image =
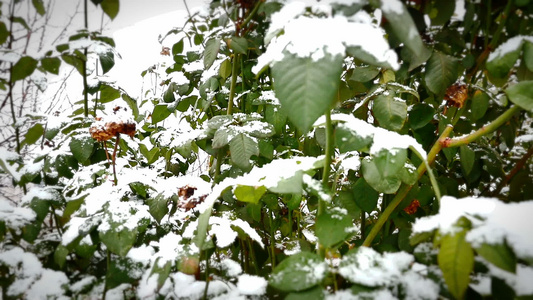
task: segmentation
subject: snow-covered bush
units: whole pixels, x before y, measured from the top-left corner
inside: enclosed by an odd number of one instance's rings
[[[10,45],[5,51],[9,77],[0,79],[8,100],[13,101],[12,90],[23,84],[35,84],[34,70],[53,72],[64,62],[74,67],[83,78],[83,99],[74,104],[69,118],[51,115],[35,117],[31,126],[13,123],[15,144],[0,148],[2,176],[24,195],[16,199],[0,198],[0,285],[3,298],[48,298],[232,299],[285,297],[291,299],[406,299],[471,298],[509,293],[517,297],[532,297],[533,291],[527,281],[533,274],[533,240],[527,230],[531,227],[533,170],[528,162],[533,154],[531,132],[533,53],[533,11],[527,0],[486,5],[471,1],[328,0],[316,1],[240,1],[211,1],[209,8],[193,11],[186,23],[160,38],[163,55],[173,59],[145,70],[140,76],[153,76],[158,81],[136,100],[96,71],[100,67],[105,75],[115,64],[114,40],[84,29],[41,57],[23,56]],[[91,1],[112,19],[118,12],[118,0]],[[35,11],[44,13],[43,1],[32,1]],[[13,18],[11,10],[3,13],[2,24]],[[10,35],[0,41],[11,45]]]

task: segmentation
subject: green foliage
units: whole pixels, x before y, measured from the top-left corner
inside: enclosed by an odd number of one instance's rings
[[[39,58],[10,48],[4,51],[16,59],[6,65],[7,75],[0,79],[0,90],[5,93],[9,136],[1,147],[2,180],[21,195],[14,201],[2,200],[0,219],[0,287],[5,298],[30,298],[32,289],[43,285],[39,278],[53,278],[61,288],[49,297],[100,298],[115,295],[136,299],[149,290],[153,298],[250,297],[301,299],[336,297],[420,299],[452,298],[463,299],[478,296],[471,278],[490,280],[490,298],[521,297],[519,271],[531,268],[533,261],[508,232],[492,223],[490,207],[503,210],[530,203],[533,183],[530,136],[533,60],[532,13],[526,1],[492,2],[492,6],[466,0],[464,17],[454,15],[456,2],[378,0],[348,4],[287,3],[274,1],[212,1],[208,13],[195,14],[160,38],[162,44],[175,34],[174,44],[165,49],[172,60],[150,67],[140,75],[155,85],[136,98],[102,76],[115,67],[115,41],[82,28]],[[35,87],[38,72],[58,75],[60,67],[75,68],[85,83],[68,119],[53,123],[53,116],[42,116],[11,105],[9,93],[19,91],[21,85]],[[34,22],[2,10],[4,21],[0,23],[0,44],[9,44],[12,32],[32,32]],[[115,19],[120,9],[119,0],[91,0],[108,18]],[[41,267],[40,273],[28,274],[28,269],[3,257],[11,252]],[[291,35],[291,29],[316,22],[326,25],[324,31]],[[44,0],[31,0],[37,16],[46,15]],[[356,24],[362,31],[350,32],[327,24]],[[102,129],[114,126],[128,131],[103,137]],[[8,294],[25,279],[27,290]],[[498,234],[489,237],[480,228],[485,225]],[[443,216],[460,218],[448,227]],[[482,205],[459,205],[471,202],[473,194]],[[92,72],[98,59],[103,75]],[[289,23],[278,20],[290,11]],[[505,270],[510,281],[498,275]],[[503,201],[484,203],[497,197]],[[251,296],[248,288],[258,287]]]

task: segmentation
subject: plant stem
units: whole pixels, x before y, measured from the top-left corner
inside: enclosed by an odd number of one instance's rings
[[[396,195],[380,216],[365,239],[362,245],[369,247],[372,243],[374,239],[390,216],[396,208],[407,195],[411,189],[412,185],[403,184],[397,192]],[[429,153],[427,159],[427,163],[422,163],[419,167],[417,171],[419,180],[427,170],[427,166],[431,165],[434,161],[437,155],[441,150],[443,141],[448,137],[454,127],[448,125],[439,138],[434,144]]]
[[[259,276],[259,272],[258,263],[256,259],[255,253],[253,249],[253,245],[250,238],[246,238],[250,251],[251,259],[257,276],[258,274]]]
[[[106,264],[107,266],[106,275],[104,278],[104,289],[102,297],[103,300],[107,299],[106,298],[106,294],[108,290],[107,277],[107,273],[109,272],[110,268],[110,266],[111,254],[109,250],[105,250],[107,251],[107,259]]]
[[[206,255],[206,264],[205,277],[206,285],[205,283],[204,294],[204,299],[207,299],[208,294],[209,280],[209,254],[208,256],[207,251],[208,250],[204,251]]]
[[[84,55],[85,57],[83,61],[82,67],[83,75],[82,73],[84,92],[83,90],[84,96],[84,117],[88,117],[89,108],[88,107],[88,93],[87,72],[87,48],[85,48],[84,51]],[[84,18],[85,28],[88,32],[88,0],[84,0]]]
[[[264,1],[265,0],[258,0],[256,4],[253,9],[247,17],[242,23],[240,26],[242,28],[246,27],[246,26],[251,20],[258,10]]]
[[[113,172],[114,178],[114,184],[116,187],[117,183],[116,168],[116,154],[119,142],[120,142],[120,134],[117,133],[114,149],[112,157]]]
[[[505,176],[498,186],[498,187],[490,194],[494,196],[498,194],[518,172],[521,169],[525,166],[527,162],[533,155],[533,147],[530,147],[526,154],[522,156],[522,158],[518,161],[516,163],[512,170],[510,171],[508,175]]]
[[[235,93],[235,88],[238,74],[237,74],[239,58],[239,54],[234,54],[232,68],[232,74],[231,81],[229,98],[228,102],[227,115],[231,115],[232,113],[233,104]]]
[[[443,143],[442,147],[445,148],[457,147],[460,146],[465,145],[476,140],[482,136],[490,133],[494,131],[510,119],[514,114],[520,110],[519,106],[514,105],[497,118],[487,125],[468,135],[451,139],[447,139],[441,143]]]
[[[333,127],[331,119],[331,111],[327,110],[325,114],[326,120],[325,126],[326,128],[326,138],[325,159],[323,172],[322,179],[322,185],[325,187],[329,186],[329,178],[331,170],[332,157],[333,151]],[[316,218],[317,218],[325,211],[326,207],[326,202],[322,199],[319,198],[319,200]],[[320,243],[316,250],[320,256],[324,257],[325,253],[325,249]]]
[[[275,230],[273,229],[274,223],[273,218],[274,220],[274,213],[272,210],[269,215],[270,215],[270,219],[269,217],[270,223],[270,239],[271,257],[271,261],[272,269],[274,269],[276,265],[275,252]]]

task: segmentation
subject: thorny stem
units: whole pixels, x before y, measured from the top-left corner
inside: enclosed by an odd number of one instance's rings
[[[242,23],[240,26],[242,28],[246,27],[246,25],[250,22],[253,17],[257,12],[261,5],[263,4],[264,0],[259,0],[261,1],[258,1],[253,9],[247,17]]]
[[[369,247],[372,243],[374,239],[390,216],[396,208],[407,195],[411,189],[412,185],[403,184],[398,191],[396,195],[380,216],[365,239],[362,245]],[[434,144],[429,153],[427,159],[427,163],[422,163],[419,167],[417,171],[419,180],[427,170],[427,166],[431,165],[434,161],[437,154],[441,151],[442,147],[442,143],[449,135],[453,129],[453,127],[448,125],[439,138]]]
[[[239,54],[234,54],[233,62],[232,67],[232,73],[230,89],[230,93],[228,102],[227,115],[231,115],[232,113],[233,103],[235,95],[235,90],[237,78],[238,74],[237,73],[238,68]]]
[[[487,125],[470,134],[464,136],[451,139],[449,138],[441,142],[443,148],[448,148],[462,146],[474,141],[481,137],[494,131],[510,119],[514,114],[520,110],[519,106],[514,105],[497,118]]]

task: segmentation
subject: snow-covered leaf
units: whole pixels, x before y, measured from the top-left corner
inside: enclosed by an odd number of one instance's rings
[[[72,138],[69,144],[70,149],[73,155],[78,161],[78,162],[83,163],[87,161],[90,157],[93,151],[94,145],[94,141],[91,136],[87,134],[77,135]]]
[[[123,226],[116,224],[111,224],[111,229],[99,233],[99,236],[102,242],[105,244],[109,251],[122,257],[126,255],[133,245],[137,237],[137,229],[129,229]]]
[[[347,210],[337,208],[324,212],[318,216],[315,225],[315,233],[318,238],[321,245],[327,248],[332,247],[340,243],[346,239],[350,233],[348,230],[349,228],[353,227],[352,221],[351,217],[347,214]]]
[[[259,156],[259,150],[258,143],[253,139],[243,133],[240,133],[234,137],[229,144],[230,146],[231,159],[235,165],[245,170],[250,168],[250,159],[252,155]]]
[[[302,291],[310,288],[318,284],[322,281],[326,274],[327,266],[316,254],[308,252],[301,252],[288,257],[275,267],[269,280],[269,284],[275,288],[285,292]]]
[[[156,197],[147,199],[146,202],[148,204],[150,213],[159,224],[163,218],[169,211],[168,204],[168,200],[164,198],[160,193]]]
[[[282,105],[282,109],[287,113],[288,117],[297,127],[302,133],[306,133],[314,122],[330,108],[334,100],[339,84],[339,79],[342,69],[342,56],[333,56],[329,55],[317,60],[310,58],[302,58],[286,53],[284,59],[276,64],[272,68],[272,74],[276,83],[275,87],[276,95],[279,99]]]

